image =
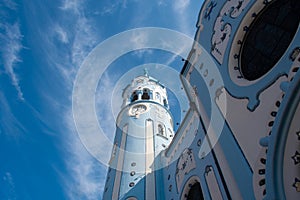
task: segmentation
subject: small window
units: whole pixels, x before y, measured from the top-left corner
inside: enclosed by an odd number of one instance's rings
[[[131,97],[131,102],[133,102],[137,100],[138,100],[138,95],[136,91],[134,91]]]
[[[143,92],[142,99],[145,100],[149,100],[150,98],[150,93],[149,88],[148,90],[147,88],[143,90]]]
[[[136,175],[135,174],[135,171],[131,171],[130,174],[132,176]]]
[[[156,92],[155,97],[156,100],[160,102],[161,100],[161,98],[160,93]]]
[[[113,147],[112,155],[115,156],[117,152],[117,150],[118,146],[117,148],[118,143],[116,142]]]
[[[163,101],[164,106],[167,107],[168,107],[167,100],[165,98]]]
[[[171,193],[172,190],[172,185],[169,185],[169,188],[168,188]]]
[[[144,92],[142,96],[142,99],[145,100],[149,100],[150,98],[149,94],[147,93],[149,92]]]
[[[134,182],[130,182],[129,185],[129,187],[132,187],[136,184]]]
[[[165,134],[164,126],[162,124],[158,124],[158,134],[164,136]]]

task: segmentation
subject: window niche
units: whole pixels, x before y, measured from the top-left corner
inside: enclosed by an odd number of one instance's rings
[[[146,88],[144,89],[143,90],[142,99],[145,100],[149,100],[150,98],[150,90]]]
[[[159,123],[157,129],[158,127],[158,135],[165,136],[166,136],[165,126],[161,123]]]
[[[168,104],[166,99],[163,99],[163,103],[165,107],[168,107]]]
[[[192,185],[191,186],[189,191],[187,195],[187,199],[190,200],[204,200],[204,198],[201,187],[199,182],[196,183]]]
[[[159,101],[160,103],[161,101],[161,96],[159,92],[156,92],[155,95],[155,100]]]
[[[193,176],[189,178],[189,179],[186,183],[183,189],[182,194],[180,199],[183,200],[204,200],[204,196],[202,190],[199,177],[195,176]]]
[[[133,102],[137,100],[138,100],[138,95],[137,91],[134,91],[132,94],[131,98],[131,102]]]

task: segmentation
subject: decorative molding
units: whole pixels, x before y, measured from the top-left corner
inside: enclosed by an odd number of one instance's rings
[[[211,53],[218,62],[220,64],[224,63],[223,62],[224,55],[227,48],[232,29],[231,25],[228,21],[226,17],[226,16],[230,16],[232,18],[237,18],[248,4],[251,0],[232,0],[226,2],[220,12],[215,22],[214,27],[214,33],[212,37],[211,44],[212,44]]]
[[[196,164],[192,149],[185,149],[179,159],[177,164],[176,173],[176,178],[177,190],[179,193],[182,184],[185,177],[192,169],[196,168]]]
[[[204,17],[205,20],[206,18],[209,22],[210,18],[210,16],[214,8],[215,6],[216,8],[217,2],[213,1],[210,1],[205,10]]]
[[[216,176],[214,170],[212,166],[206,166],[205,171],[205,178],[209,191],[211,198],[211,199],[216,200],[221,200],[223,199],[222,196],[219,185],[217,181]]]

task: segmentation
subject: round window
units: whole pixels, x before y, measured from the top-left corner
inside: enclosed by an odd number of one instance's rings
[[[129,185],[129,187],[132,187],[136,184],[134,182],[130,182]]]
[[[240,60],[241,72],[244,78],[251,81],[259,78],[266,74],[280,59],[287,49],[298,29],[300,18],[299,10],[300,8],[300,0],[274,0],[268,4],[256,17],[255,21],[245,30],[247,31],[240,54]]]
[[[135,174],[135,171],[131,171],[130,174],[132,176],[136,175]]]

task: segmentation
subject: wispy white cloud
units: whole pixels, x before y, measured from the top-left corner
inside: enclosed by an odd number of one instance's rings
[[[72,65],[76,65],[77,70],[87,55],[96,45],[100,41],[100,37],[99,32],[96,31],[93,21],[86,16],[84,8],[84,0],[63,0],[62,4],[59,8],[67,14],[72,16],[72,18],[65,19],[66,21],[62,17],[61,26],[57,26],[56,32],[60,35],[61,41],[65,42],[69,42],[71,45],[70,53],[71,51],[71,59]],[[74,24],[72,27],[67,26],[70,24]],[[70,27],[73,31],[71,32],[69,31]],[[68,38],[72,38],[72,42],[70,39]]]
[[[68,168],[71,174],[71,179],[62,174],[61,175],[64,182],[65,186],[66,193],[69,199],[100,199],[102,194],[105,183],[103,180],[105,180],[106,173],[102,173],[106,171],[103,166],[94,158],[89,154],[81,142],[76,133],[71,111],[70,111],[68,116],[67,127],[69,127],[69,132],[67,136],[66,144],[65,144],[68,150],[65,155],[67,159],[66,162]]]
[[[58,39],[60,41],[65,44],[69,43],[69,40],[67,31],[62,27],[58,24],[56,24],[55,26],[54,24],[53,31],[55,32]]]
[[[139,49],[141,50],[137,50],[133,51],[132,55],[137,56],[139,58],[141,58],[146,55],[150,55],[153,54],[153,49]]]
[[[78,134],[76,129],[70,102],[63,106],[59,100],[47,95],[47,92],[44,93],[46,101],[49,105],[51,110],[55,110],[55,112],[61,112],[62,116],[62,121],[59,122],[59,127],[56,128],[60,130],[63,140],[63,144],[59,147],[61,151],[62,158],[64,162],[67,169],[68,173],[66,174],[59,170],[54,167],[61,180],[65,194],[68,197],[66,198],[71,200],[84,199],[101,199],[105,184],[106,170],[104,166],[90,154],[82,142]],[[71,99],[69,96],[67,99]],[[87,112],[87,117],[89,114]]]
[[[59,8],[60,13],[58,14],[59,22],[56,18],[48,17],[47,26],[39,32],[40,37],[42,37],[43,45],[41,48],[49,66],[51,66],[58,71],[65,83],[65,87],[71,92],[77,71],[85,58],[88,54],[96,45],[100,40],[100,34],[95,28],[94,22],[90,18],[86,17],[83,0],[62,0],[61,5]],[[70,97],[71,100],[71,93]]]
[[[102,14],[100,15],[113,14],[115,12],[120,4],[120,1],[117,2],[112,4],[108,6],[104,7],[100,13]]]
[[[102,164],[89,154],[81,141],[76,131],[75,124],[73,119],[71,102],[72,98],[72,90],[77,71],[85,58],[100,40],[99,32],[95,30],[95,26],[93,21],[87,17],[83,0],[63,0],[60,8],[61,13],[59,22],[49,16],[49,23],[50,25],[46,32],[42,32],[41,35],[44,39],[46,45],[44,47],[45,55],[47,58],[49,66],[54,66],[59,72],[63,80],[64,86],[66,90],[66,98],[67,102],[62,110],[63,122],[61,129],[64,133],[64,146],[68,147],[62,151],[69,174],[63,174],[59,172],[65,187],[64,189],[66,194],[69,199],[100,199],[103,191],[106,172]],[[47,93],[43,93],[46,100],[50,102],[51,106],[57,107],[59,104],[58,99],[51,98]]]
[[[97,92],[96,101],[96,105],[97,113],[101,113],[102,114],[98,116],[101,128],[102,128],[104,133],[108,138],[109,136],[110,141],[113,141],[114,135],[115,130],[116,120],[114,117],[116,117],[116,114],[114,114],[119,112],[121,108],[122,102],[120,98],[113,98],[113,92],[115,88],[116,87],[114,83],[116,84],[118,75],[110,76],[106,73],[105,72],[102,76],[98,91]]]
[[[0,23],[0,44],[1,42],[0,51],[5,72],[5,73],[9,75],[11,80],[12,85],[16,88],[18,94],[19,100],[24,100],[23,95],[21,88],[19,84],[19,79],[15,71],[17,64],[21,62],[19,55],[20,51],[24,48],[22,44],[22,40],[23,36],[20,30],[20,26],[17,19],[14,17],[10,17],[9,13],[5,9],[0,13],[2,20]],[[12,12],[16,12],[18,5],[13,1],[9,0],[5,0],[0,3],[0,5],[5,7]],[[9,21],[8,18],[12,18]]]
[[[100,199],[103,192],[105,186],[105,182],[103,182],[105,176],[103,173],[104,169],[99,170],[99,164],[92,159],[88,158],[90,154],[83,155],[82,152],[86,150],[80,145],[82,145],[79,141],[77,147],[78,152],[72,152],[75,153],[71,156],[74,156],[78,159],[71,160],[69,166],[69,170],[70,168],[73,175],[73,180],[69,180],[66,182],[66,186],[68,189],[67,196],[68,194],[69,199],[75,199],[73,200],[82,199]],[[72,143],[72,149],[74,149],[74,143]]]
[[[77,20],[75,37],[74,40],[72,48],[72,62],[78,66],[79,67],[83,61],[84,59],[88,54],[96,45],[99,40],[99,36],[96,32],[90,20],[87,18],[81,15]]]
[[[173,4],[173,9],[178,12],[182,13],[186,11],[184,10],[189,6],[190,2],[190,0],[175,0]]]
[[[12,84],[16,89],[17,90],[19,99],[24,100],[23,95],[21,88],[19,84],[19,79],[16,73],[15,72],[15,68],[17,64],[17,63],[21,62],[19,55],[19,54],[23,47],[22,42],[23,35],[22,35],[20,30],[20,26],[18,22],[11,24],[3,22],[1,23],[0,21],[0,30],[3,30],[0,32],[1,50],[1,54],[5,71],[10,77],[12,82]]]
[[[193,34],[195,33],[190,33],[190,28],[188,25],[188,14],[189,12],[187,11],[190,4],[190,0],[176,0],[174,1],[172,6],[176,20],[178,24],[180,31],[186,34]]]
[[[63,143],[64,148],[61,149],[62,158],[67,168],[68,174],[64,174],[60,169],[56,172],[60,175],[64,191],[68,199],[100,199],[103,190],[106,171],[103,166],[94,158],[87,151],[81,142],[76,130],[72,112],[72,90],[77,71],[85,58],[96,45],[100,39],[99,31],[96,33],[94,22],[87,16],[84,7],[84,0],[62,0],[61,5],[57,11],[55,18],[47,14],[44,16],[47,21],[47,26],[36,29],[42,43],[40,47],[45,60],[52,71],[56,73],[53,77],[55,81],[59,82],[61,89],[65,95],[63,98],[50,94],[44,88],[39,92],[49,106],[49,109],[60,113],[62,119],[56,128],[62,133]],[[38,8],[46,10],[46,7],[41,6]]]
[[[104,189],[106,172],[105,165],[108,163],[99,163],[109,159],[110,148],[112,144],[110,145],[105,143],[101,144],[101,138],[96,134],[92,136],[93,140],[100,141],[100,145],[106,148],[101,148],[100,152],[96,156],[106,154],[100,158],[96,158],[102,161],[98,161],[90,154],[96,155],[92,146],[92,144],[84,142],[86,138],[81,133],[78,138],[75,127],[72,113],[71,111],[65,115],[65,119],[69,123],[65,126],[68,127],[68,137],[66,140],[66,146],[69,147],[69,153],[65,156],[69,171],[71,172],[72,179],[70,180],[64,179],[66,183],[66,193],[70,199],[100,199]],[[120,109],[120,104],[116,104],[112,102],[114,98],[110,98],[114,89],[114,83],[118,80],[116,79],[117,75],[110,76],[104,72],[99,83],[99,88],[96,93],[96,109],[97,113],[102,113],[98,117],[99,124],[103,130],[103,132],[110,133],[107,135],[112,142],[113,137],[113,133],[115,129],[115,120],[110,110]],[[93,117],[93,113],[87,112],[82,113],[82,118],[87,119]],[[120,102],[118,98],[116,102]],[[87,153],[87,149],[90,153],[92,154]],[[79,126],[77,122],[77,128]],[[109,157],[107,159],[103,157]]]
[[[187,45],[183,45],[181,49],[180,50],[179,52],[178,50],[178,54],[175,54],[170,57],[166,62],[165,64],[168,66],[172,63],[182,55],[186,54],[186,52],[189,52],[191,48],[191,44],[185,44]]]
[[[102,14],[100,15],[109,15],[113,14],[120,8],[124,9],[125,7],[126,9],[128,1],[126,0],[118,0],[114,2],[115,3],[110,2],[110,5],[106,6],[102,9],[100,13]]]
[[[72,10],[70,11],[77,13],[78,15],[81,6],[83,2],[81,1],[83,0],[63,0],[62,5],[60,8],[64,10]]]
[[[1,109],[0,116],[0,135],[3,135],[14,138],[18,138],[20,135],[20,133],[25,131],[26,130],[24,126],[20,122],[13,113],[7,99],[1,91],[0,94],[0,111]]]

